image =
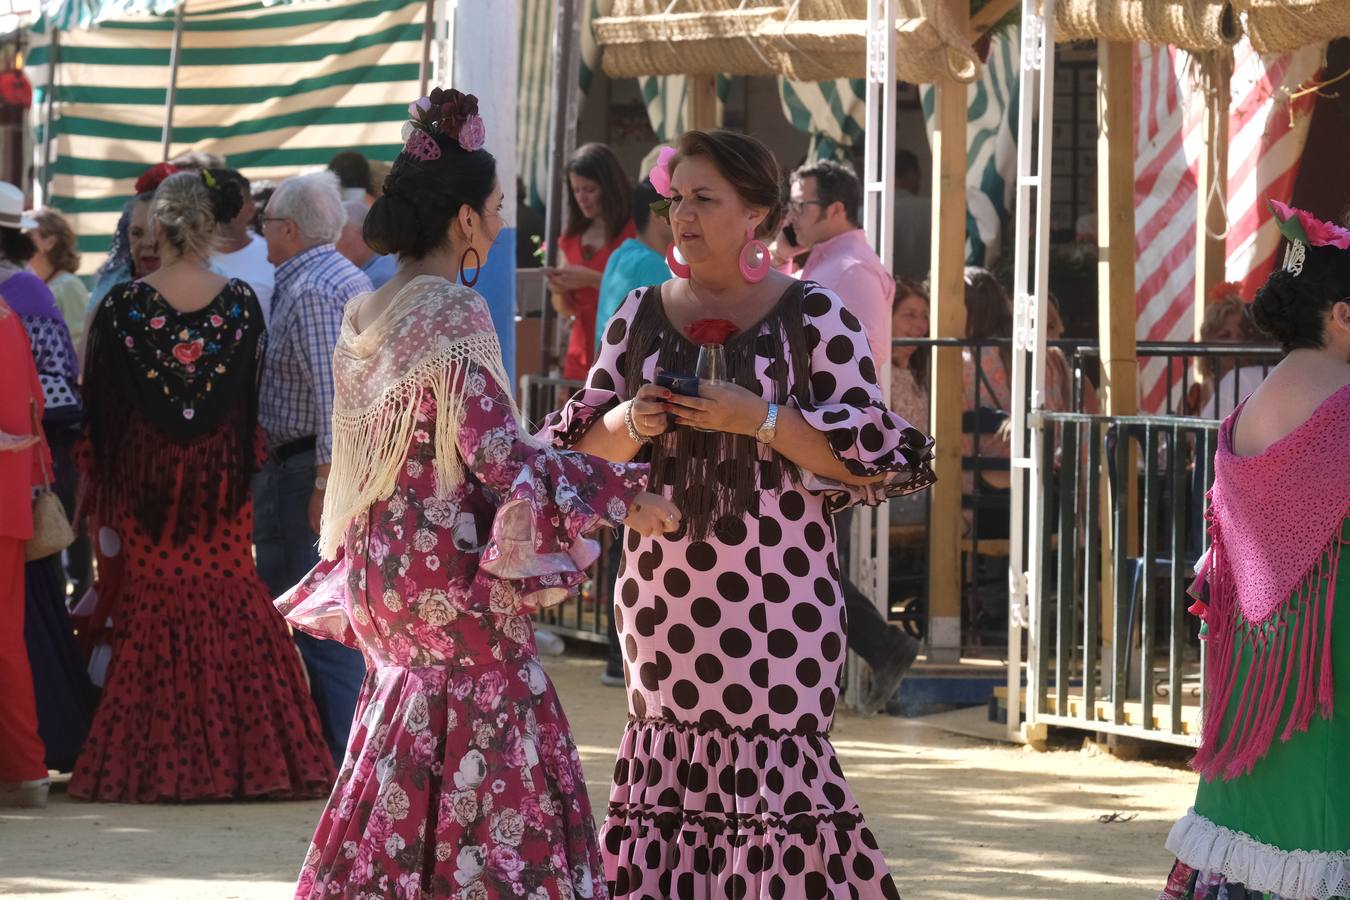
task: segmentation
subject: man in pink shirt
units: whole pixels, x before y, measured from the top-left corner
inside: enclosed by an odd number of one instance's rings
[[[799,169],[793,174],[787,222],[793,226],[797,244],[811,253],[800,275],[803,280],[815,281],[838,295],[848,310],[854,314],[865,328],[879,377],[882,365],[890,359],[892,310],[895,282],[868,241],[858,223],[862,198],[861,182],[850,168],[833,161],[822,161]]]
[[[862,196],[861,182],[850,168],[832,161],[822,161],[799,169],[793,174],[787,220],[799,246],[810,251],[808,261],[798,276],[803,280],[814,281],[837,294],[847,309],[854,314],[866,331],[879,380],[882,376],[882,366],[891,359],[891,335],[895,282],[858,225]],[[862,657],[872,671],[871,690],[863,702],[864,712],[883,711],[918,654],[918,642],[899,628],[888,624],[878,609],[845,577],[842,582],[847,618],[847,646]],[[835,518],[841,559],[848,558],[851,512],[846,511]]]

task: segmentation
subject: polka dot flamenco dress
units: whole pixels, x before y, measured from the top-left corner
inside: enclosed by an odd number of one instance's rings
[[[898,895],[876,841],[867,827],[829,742],[846,629],[831,512],[851,502],[878,500],[931,484],[928,440],[884,408],[863,329],[835,295],[811,283],[790,290],[765,322],[727,342],[734,380],[797,407],[854,473],[891,476],[869,489],[851,489],[804,472],[778,480],[767,452],[751,448],[760,482],[739,515],[694,494],[703,481],[735,482],[727,460],[712,460],[712,474],[679,472],[690,435],[664,434],[653,447],[653,479],[685,509],[685,526],[673,535],[651,539],[629,533],[614,611],[624,651],[630,717],[620,745],[601,843],[612,896],[638,898],[894,898]],[[673,329],[655,291],[632,293],[611,324],[587,386],[548,424],[548,434],[564,446],[579,439],[596,418],[630,395],[657,370],[690,371],[696,349]],[[712,510],[705,533],[697,535],[699,510]]]
[[[253,515],[249,484],[259,456],[254,394],[262,318],[254,295],[242,282],[232,281],[205,309],[181,314],[142,281],[119,286],[101,304],[93,322],[85,383],[87,423],[82,458],[86,473],[86,502],[103,551],[101,558],[96,626],[112,617],[111,658],[102,697],[68,790],[73,798],[105,802],[138,802],[321,797],[327,793],[335,775],[293,642],[252,562]]]

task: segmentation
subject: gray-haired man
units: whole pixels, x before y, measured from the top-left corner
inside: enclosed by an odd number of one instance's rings
[[[346,303],[356,295],[373,290],[368,277],[334,248],[347,219],[333,174],[324,172],[285,179],[269,200],[263,222],[269,260],[277,267],[268,345],[261,379],[258,417],[266,437],[270,458],[255,482],[255,540],[258,571],[275,598],[299,582],[318,561],[317,535],[332,450],[333,356]],[[334,760],[341,763],[365,667],[359,651],[297,632],[295,638],[310,674],[311,688]]]

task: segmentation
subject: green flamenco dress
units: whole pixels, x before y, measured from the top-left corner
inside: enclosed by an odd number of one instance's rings
[[[1350,566],[1350,521],[1346,520],[1311,578],[1271,622],[1250,628],[1232,647],[1236,677],[1217,738],[1217,763],[1233,762],[1233,750],[1265,708],[1275,731],[1267,749],[1245,773],[1230,777],[1218,771],[1201,778],[1193,808],[1173,827],[1166,846],[1178,858],[1160,900],[1321,900],[1350,897],[1350,578],[1335,578],[1339,565]],[[1306,731],[1294,728],[1299,703],[1319,708],[1306,721]],[[1299,692],[1299,681],[1320,683]]]

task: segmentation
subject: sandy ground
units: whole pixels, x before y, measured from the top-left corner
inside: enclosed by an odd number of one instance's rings
[[[1070,749],[1045,753],[953,736],[910,720],[840,716],[833,738],[841,762],[906,900],[1009,897],[1048,899],[1082,896],[1136,900],[1157,895],[1171,861],[1162,844],[1173,820],[1185,810],[1195,791],[1193,776],[1175,764],[1124,761],[1102,754]],[[23,897],[187,898],[194,900],[286,897],[322,804],[317,802],[145,807],[72,803],[59,792],[45,811],[0,810],[0,895]],[[563,658],[548,662],[580,744],[593,807],[601,810],[625,711],[622,692],[598,685],[599,661]]]

